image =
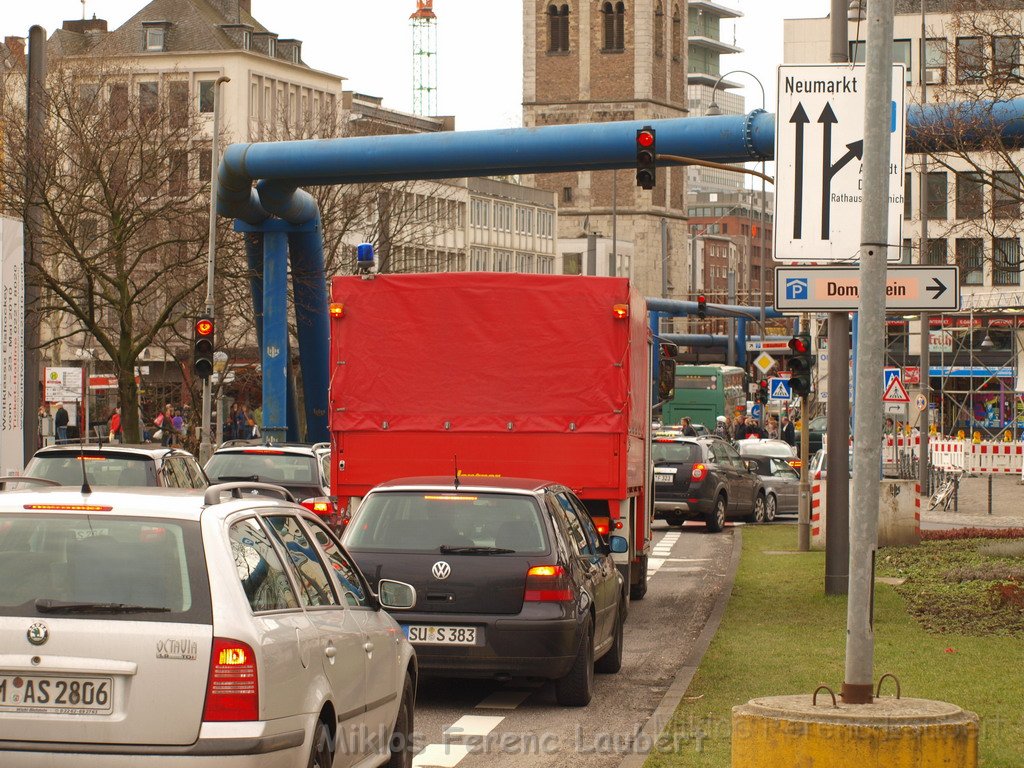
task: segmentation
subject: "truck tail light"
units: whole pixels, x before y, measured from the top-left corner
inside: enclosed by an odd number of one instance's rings
[[[258,675],[255,655],[250,645],[237,640],[215,637],[213,644],[203,720],[207,722],[232,722],[257,720],[259,715]]]
[[[701,482],[707,475],[707,468],[705,464],[701,463],[695,463],[692,468],[691,477],[694,482]]]
[[[571,602],[575,597],[568,577],[563,567],[559,565],[532,566],[527,573],[524,601],[529,602]]]
[[[610,522],[608,517],[592,517],[592,520],[598,532],[601,536],[607,536],[610,529]]]

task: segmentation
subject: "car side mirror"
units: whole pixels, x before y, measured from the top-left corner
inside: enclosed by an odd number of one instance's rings
[[[381,579],[378,585],[378,600],[382,608],[393,610],[410,610],[415,604],[417,598],[415,588],[406,583],[388,579]]]
[[[744,463],[746,467],[749,472],[756,473],[758,469],[758,465],[756,461],[751,459],[745,459]]]
[[[609,537],[608,543],[610,552],[613,553],[620,554],[627,553],[629,548],[628,540],[624,537],[616,535],[613,535]]]

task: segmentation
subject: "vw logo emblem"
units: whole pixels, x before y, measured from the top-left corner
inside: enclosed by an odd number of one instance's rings
[[[451,575],[451,567],[446,561],[437,561],[432,567],[431,572],[434,577],[439,580],[445,580]]]
[[[36,622],[31,624],[27,631],[27,638],[30,643],[37,646],[41,645],[47,642],[49,635],[49,631],[47,625],[41,622]]]

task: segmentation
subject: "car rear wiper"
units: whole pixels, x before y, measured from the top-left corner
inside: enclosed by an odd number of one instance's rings
[[[258,482],[260,479],[259,475],[253,474],[254,475],[236,476],[219,476],[215,479],[220,482]]]
[[[36,610],[45,613],[137,613],[168,612],[172,609],[166,607],[146,606],[121,603],[83,602],[63,601],[44,598],[38,598],[34,603]]]
[[[439,548],[441,553],[450,554],[508,554],[515,553],[517,550],[490,546],[459,546],[443,545]]]

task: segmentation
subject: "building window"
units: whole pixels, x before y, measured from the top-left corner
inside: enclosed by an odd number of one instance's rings
[[[145,31],[145,51],[163,51],[165,48],[166,30],[162,28],[147,28]]]
[[[275,38],[269,36],[268,41],[268,55],[271,57],[276,57],[276,46],[277,42]]]
[[[567,253],[563,255],[563,268],[562,273],[568,275],[582,275],[582,253]]]
[[[662,4],[660,1],[656,3],[654,23],[654,50],[655,56],[660,57],[664,56],[664,13]]]
[[[993,38],[993,70],[996,77],[1003,81],[1012,81],[1021,79],[1021,38],[1016,36],[998,36]]]
[[[249,31],[243,31],[242,40],[242,44],[243,50],[250,50],[252,43],[252,33]]]
[[[189,112],[189,86],[187,82],[181,81],[173,81],[168,84],[169,118],[170,127],[176,129],[186,128],[188,124]]]
[[[993,243],[993,286],[1008,286],[1020,284],[1020,246],[1018,238],[994,238]]]
[[[550,5],[547,12],[548,18],[548,32],[549,42],[548,51],[552,53],[569,52],[569,8],[566,3],[560,6]]]
[[[210,148],[201,148],[198,152],[198,172],[199,180],[205,182],[211,180],[212,157]]]
[[[912,192],[912,173],[908,171],[905,174],[903,210],[903,216],[904,220],[910,220],[913,215]]]
[[[574,194],[573,187],[563,187],[562,194],[562,203],[572,203],[574,200]]]
[[[926,214],[929,219],[947,219],[947,176],[946,172],[928,172],[927,186]]]
[[[981,238],[957,238],[956,243],[956,261],[960,269],[961,285],[983,285],[983,244]]]
[[[187,194],[188,184],[188,156],[186,151],[182,150],[174,150],[169,153],[169,174],[168,191],[171,196],[179,197]]]
[[[912,238],[903,238],[901,252],[901,264],[911,264],[912,262],[913,249]]]
[[[157,117],[159,108],[159,90],[157,82],[142,82],[138,84],[139,110],[140,119],[145,122],[153,120]]]
[[[972,172],[968,173],[956,173],[956,219],[974,219],[981,218],[983,214],[983,174]]]
[[[985,77],[985,56],[983,39],[979,37],[965,37],[956,39],[956,54],[957,82],[962,83],[979,82]]]
[[[622,2],[615,3],[605,2],[602,7],[604,39],[603,50],[608,51],[624,51],[624,24],[625,8]]]
[[[1017,172],[1009,171],[993,173],[993,197],[992,214],[993,218],[1003,219],[1010,218],[1015,219],[1020,217],[1020,199],[1021,195],[1020,180]]]
[[[675,5],[673,10],[672,29],[672,57],[673,61],[679,61],[681,56],[682,46],[683,42],[682,37],[682,22],[678,5]]]
[[[947,80],[947,39],[927,39],[925,45],[925,82],[930,85],[936,85],[945,84]]]
[[[893,64],[903,64],[905,68],[905,82],[910,84],[913,80],[912,65],[912,48],[910,40],[893,40]],[[849,46],[850,61],[861,64],[865,63],[866,45],[865,41],[850,41]]]
[[[202,113],[213,113],[214,109],[214,97],[215,81],[209,80],[202,80],[198,82],[199,88],[199,111]]]
[[[928,238],[927,256],[926,265],[943,265],[947,264],[947,242],[945,238]]]

